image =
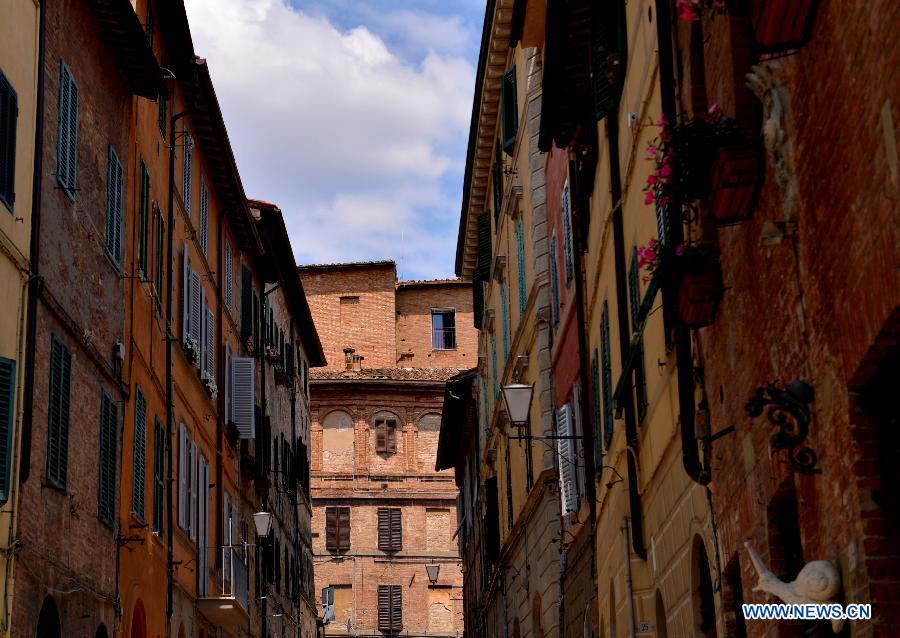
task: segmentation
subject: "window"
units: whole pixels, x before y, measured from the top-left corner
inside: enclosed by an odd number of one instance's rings
[[[524,223],[523,218],[520,214],[515,226],[515,230],[517,253],[518,300],[519,314],[520,318],[524,315],[527,301],[525,258],[525,252]]]
[[[53,335],[51,335],[51,345],[48,414],[48,441],[46,471],[46,478],[50,484],[60,489],[65,489],[67,485],[68,444],[71,378],[71,353],[66,346]]]
[[[203,596],[208,596],[209,566],[209,545],[208,541],[209,515],[208,488],[210,481],[209,463],[200,453],[198,457],[197,482],[197,531],[196,535],[198,547],[198,561],[199,567],[198,572],[198,595]]]
[[[146,399],[141,389],[137,387],[135,395],[134,433],[132,491],[132,513],[138,520],[143,521],[145,516],[145,485],[146,441],[146,420],[147,410]]]
[[[0,71],[0,199],[10,211],[12,211],[15,198],[15,171],[17,119],[18,112],[17,95],[12,86],[4,75]]]
[[[230,368],[231,385],[228,391],[231,407],[231,418],[240,435],[240,439],[252,439],[256,437],[255,408],[255,359],[251,357],[231,357]]]
[[[560,302],[558,277],[557,248],[556,234],[551,235],[549,260],[550,261],[552,296],[552,316],[554,326],[558,326],[560,319]]]
[[[645,361],[643,345],[643,337],[641,337],[637,347],[634,366],[634,378],[637,407],[638,421],[642,422],[646,414],[648,405],[647,388],[645,369]],[[628,273],[629,294],[632,328],[632,332],[637,331],[641,302],[641,292],[637,262],[637,251],[634,247]]]
[[[326,549],[329,551],[341,551],[350,549],[350,507],[326,507]]]
[[[245,265],[241,265],[241,336],[244,341],[254,335],[253,294],[252,271]]]
[[[392,454],[397,453],[397,445],[396,436],[397,422],[392,419],[379,418],[375,420],[375,436],[376,442],[375,447],[377,453]]]
[[[154,468],[153,491],[153,512],[152,529],[159,536],[163,535],[165,506],[164,498],[165,476],[165,428],[157,417],[154,423]]]
[[[403,627],[402,622],[402,589],[400,585],[379,585],[378,590],[378,629],[383,632],[394,633],[401,631]]]
[[[402,549],[402,533],[401,508],[379,508],[377,513],[378,519],[378,548],[383,551],[398,551]]]
[[[491,351],[493,368],[492,383],[493,381],[492,394],[492,401],[496,401],[499,394],[499,384],[500,370],[498,365],[497,348],[496,339],[493,335],[491,338]]]
[[[499,138],[496,142],[496,147],[492,172],[493,184],[493,196],[494,212],[495,232],[499,231],[499,218],[502,207],[504,185],[503,182],[503,162],[501,144]]]
[[[158,106],[158,124],[160,132],[163,138],[166,138],[167,128],[167,97],[161,93],[157,98]]]
[[[148,245],[150,206],[150,178],[145,163],[141,159],[140,164],[139,187],[140,191],[138,219],[138,267],[140,276],[142,280],[146,280],[149,274],[148,249]]]
[[[161,315],[162,305],[162,290],[164,273],[165,237],[165,223],[162,211],[157,209],[155,217],[156,221],[155,267],[154,283],[155,291],[157,313]]]
[[[16,362],[10,359],[0,357],[0,502],[5,503],[9,496],[12,435],[15,417],[14,402],[16,383],[16,376],[15,372]]]
[[[101,394],[100,417],[99,460],[98,501],[98,519],[108,525],[112,526],[115,519],[116,489],[117,443],[117,407],[115,401],[105,391]]]
[[[209,211],[209,195],[207,182],[204,176],[201,176],[200,185],[200,219],[199,238],[201,247],[203,254],[208,256],[208,243]]]
[[[563,244],[565,264],[566,284],[568,288],[574,277],[574,262],[571,207],[569,185],[568,179],[565,180],[562,195],[561,212],[563,227]]]
[[[556,419],[558,442],[558,449],[562,505],[563,514],[566,515],[578,511],[576,485],[577,481],[576,470],[576,463],[575,442],[572,438],[575,434],[573,410],[567,402],[556,411]]]
[[[455,317],[455,309],[431,309],[432,333],[432,348],[436,350],[452,350],[456,349]]]
[[[60,89],[58,110],[57,180],[70,198],[74,199],[76,191],[78,132],[78,88],[70,71],[61,59],[60,64]]]
[[[502,122],[503,136],[503,149],[507,154],[512,155],[514,151],[516,138],[518,130],[518,117],[516,71],[514,66],[504,75],[501,87]]]
[[[186,130],[183,134],[183,145],[184,149],[183,156],[182,195],[182,199],[186,213],[190,217],[192,213],[192,161],[193,141],[191,135]]]
[[[112,146],[108,147],[108,157],[106,203],[106,250],[110,257],[117,265],[121,265],[122,255],[122,228],[123,224],[122,215],[124,183],[122,165]]]
[[[604,446],[608,449],[612,440],[614,423],[613,418],[612,381],[610,334],[610,325],[608,299],[604,301],[601,319],[601,345],[600,356],[601,378],[601,394],[603,410],[603,430]]]
[[[510,346],[509,327],[508,298],[507,286],[505,282],[500,284],[501,300],[501,311],[502,329],[503,351],[503,359],[504,363],[508,360]]]
[[[224,255],[225,274],[224,281],[225,283],[224,298],[226,308],[231,312],[233,308],[233,255],[230,240],[226,238],[225,242]]]
[[[145,31],[149,47],[152,51],[153,46],[154,34],[154,25],[152,9],[148,2],[145,29]]]
[[[178,524],[192,540],[197,540],[198,487],[198,460],[196,444],[192,439],[184,423],[180,425],[179,440],[179,497]]]

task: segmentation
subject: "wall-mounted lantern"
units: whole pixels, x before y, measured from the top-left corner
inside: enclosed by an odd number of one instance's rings
[[[771,383],[765,388],[758,387],[744,408],[751,417],[759,417],[765,410],[768,420],[778,429],[770,438],[770,445],[773,450],[788,450],[788,462],[793,470],[808,475],[821,473],[821,469],[817,468],[818,457],[814,450],[807,446],[802,445],[807,437],[811,418],[810,405],[814,398],[814,391],[811,385],[802,380],[794,380],[782,389]]]
[[[439,575],[440,569],[440,565],[435,563],[430,564],[426,564],[425,566],[428,578],[432,586],[436,585]]]

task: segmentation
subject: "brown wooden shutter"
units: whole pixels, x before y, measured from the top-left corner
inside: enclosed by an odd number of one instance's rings
[[[338,525],[337,539],[338,549],[342,550],[346,550],[350,549],[350,507],[342,507],[337,509],[337,527]]]
[[[389,510],[390,514],[390,546],[393,551],[400,551],[402,548],[402,533],[401,512],[401,508],[393,508]]]
[[[385,508],[378,508],[378,546],[381,551],[389,551],[392,549],[391,540],[391,509]]]
[[[382,631],[390,631],[392,626],[391,619],[391,586],[380,585],[378,588],[378,628]]]
[[[391,608],[391,630],[398,632],[402,630],[402,591],[400,585],[390,586]]]
[[[382,453],[387,452],[388,447],[387,436],[387,427],[384,420],[375,420],[376,446],[376,453]]]
[[[392,420],[385,423],[386,437],[386,452],[393,454],[397,452],[397,438],[396,436],[397,422]]]
[[[330,551],[337,550],[338,546],[337,534],[338,524],[337,508],[326,508],[326,549]]]

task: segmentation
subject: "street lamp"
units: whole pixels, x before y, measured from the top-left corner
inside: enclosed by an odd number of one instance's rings
[[[261,511],[253,514],[257,535],[259,538],[267,538],[271,532],[272,524],[272,517],[271,513],[265,511]]]
[[[426,564],[425,566],[429,581],[430,581],[432,586],[436,585],[438,579],[440,568],[439,564],[431,563],[433,564]]]
[[[519,428],[525,427],[528,421],[533,394],[534,389],[532,384],[528,384],[514,383],[514,384],[503,386],[502,391],[504,399],[506,411],[509,421]]]

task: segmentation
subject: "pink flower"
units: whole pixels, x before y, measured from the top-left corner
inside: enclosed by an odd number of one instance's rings
[[[654,159],[659,155],[659,150],[655,144],[649,144],[645,155],[645,159]]]
[[[652,186],[656,184],[657,183],[657,179],[655,175],[654,174],[650,174],[647,178],[647,184],[648,186]]]
[[[674,249],[674,254],[677,256],[682,256],[684,253],[684,245],[682,244],[677,244]]]
[[[656,126],[663,127],[667,126],[668,122],[665,116],[666,115],[661,115],[660,117],[655,124]]]
[[[654,199],[654,193],[651,191],[647,191],[645,195],[644,204],[648,205],[653,203]]]
[[[669,178],[672,173],[672,169],[669,163],[664,163],[657,171],[658,176],[662,178]]]
[[[665,128],[660,132],[659,137],[662,142],[666,142],[670,141],[671,137],[671,134],[668,129]]]

